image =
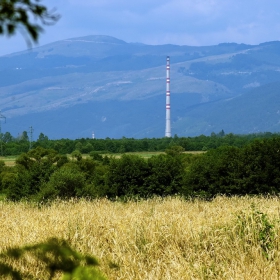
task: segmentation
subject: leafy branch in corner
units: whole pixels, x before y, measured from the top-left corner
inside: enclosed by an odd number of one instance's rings
[[[27,279],[35,279],[35,276],[30,271],[26,273],[26,269],[20,269],[18,264],[15,268],[10,262],[17,263],[24,260],[30,260],[30,255],[36,260],[43,264],[44,268],[48,273],[49,279],[53,279],[57,273],[63,273],[62,280],[81,279],[85,280],[89,279],[98,280],[106,280],[96,269],[98,262],[96,258],[88,255],[82,255],[71,248],[65,240],[60,240],[55,238],[51,238],[45,242],[28,246],[11,248],[0,254],[0,278],[9,276],[13,279],[18,280]]]
[[[10,36],[15,34],[18,29],[21,32],[25,38],[28,45],[31,46],[32,42],[36,43],[38,40],[39,34],[43,32],[42,25],[51,25],[55,23],[59,20],[60,16],[54,10],[50,10],[44,5],[40,4],[41,0],[0,0],[0,35],[5,35]],[[29,19],[33,16],[33,20]]]

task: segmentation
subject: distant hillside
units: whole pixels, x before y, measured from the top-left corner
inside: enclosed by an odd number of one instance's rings
[[[190,108],[186,116],[173,123],[173,130],[179,132],[183,135],[195,135],[202,134],[209,135],[213,132],[218,132],[224,129],[227,133],[231,132],[241,134],[264,132],[280,132],[280,81],[261,86],[236,97],[205,104],[201,104]]]
[[[234,43],[200,47],[168,45],[155,46],[136,43],[130,43],[108,36],[86,36],[86,37],[67,39],[27,51],[0,57],[0,92],[1,96],[0,105],[1,113],[7,117],[7,122],[2,129],[16,134],[28,129],[32,125],[35,130],[35,135],[42,132],[52,138],[71,138],[90,137],[93,130],[98,138],[108,137],[119,138],[123,136],[139,138],[146,137],[164,137],[165,121],[165,64],[167,55],[171,56],[171,104],[172,132],[182,136],[191,136],[219,131],[223,128],[226,132],[245,133],[264,131],[279,131],[278,97],[280,78],[280,42],[269,42],[254,46]]]

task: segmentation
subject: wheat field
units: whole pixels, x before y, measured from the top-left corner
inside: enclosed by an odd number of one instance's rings
[[[25,202],[16,203],[0,201],[0,245],[1,251],[14,246],[20,246],[44,241],[50,237],[54,237],[66,239],[72,247],[83,253],[89,253],[95,255],[100,261],[100,269],[108,279],[280,279],[280,231],[279,212],[280,200],[276,197],[235,197],[231,198],[217,197],[211,202],[198,200],[186,201],[178,197],[172,198],[156,198],[142,201],[112,202],[106,199],[90,201],[85,200],[57,201],[47,206],[43,205],[37,205]],[[44,273],[39,271],[37,266],[31,262],[23,269],[32,270],[37,270],[38,279],[44,279]]]

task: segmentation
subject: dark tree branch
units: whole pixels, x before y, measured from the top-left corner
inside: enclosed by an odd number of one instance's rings
[[[39,34],[43,32],[44,30],[42,26],[45,25],[53,25],[59,20],[60,16],[54,9],[50,10],[45,6],[41,4],[41,0],[0,0],[0,35],[5,35],[10,36],[14,35],[16,31],[20,31],[23,35],[28,45],[30,46],[38,41]]]

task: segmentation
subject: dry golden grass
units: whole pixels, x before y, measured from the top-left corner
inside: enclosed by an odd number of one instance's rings
[[[187,202],[179,198],[154,199],[138,202],[111,202],[107,200],[58,202],[40,208],[27,203],[20,203],[0,202],[0,247],[2,251],[11,246],[19,246],[44,241],[51,237],[63,238],[69,241],[71,246],[84,253],[89,253],[97,256],[101,264],[100,268],[109,279],[280,279],[280,264],[279,237],[280,233],[279,214],[279,198],[232,198],[218,197],[211,202],[197,201]],[[258,210],[267,214],[268,221],[276,226],[273,229],[274,233],[267,256],[264,253],[259,239],[259,230],[262,225],[252,222],[253,213]],[[250,208],[253,203],[257,210]],[[35,265],[27,269],[37,269]]]

